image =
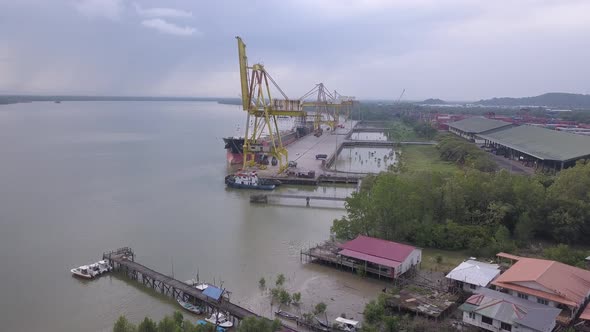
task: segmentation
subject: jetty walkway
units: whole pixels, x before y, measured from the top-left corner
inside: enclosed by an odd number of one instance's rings
[[[128,247],[124,247],[110,252],[103,253],[103,259],[108,260],[115,270],[125,273],[130,279],[140,282],[144,285],[171,297],[195,304],[204,306],[208,312],[219,311],[229,315],[234,322],[251,316],[260,317],[252,311],[231,302],[221,294],[218,299],[214,299],[207,296],[200,290],[192,286],[156,271],[141,264],[135,262],[135,254],[132,249]]]

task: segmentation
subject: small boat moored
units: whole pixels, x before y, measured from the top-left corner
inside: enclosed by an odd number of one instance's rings
[[[99,267],[98,263],[93,263],[89,265],[88,265],[90,273],[94,276],[99,276],[101,273],[101,271]]]
[[[276,314],[276,315],[286,319],[293,320],[298,320],[299,318],[300,317],[296,315],[285,311],[280,310],[274,313]]]
[[[205,325],[210,324],[204,320],[199,320],[195,323],[198,325]],[[217,326],[216,331],[217,332],[224,332],[227,331],[223,328],[219,326]]]
[[[197,289],[202,291],[208,288],[209,286],[208,284],[203,282],[199,282],[197,277],[196,281],[195,279],[192,279],[185,281],[185,283]]]
[[[97,262],[99,269],[100,273],[102,274],[108,272],[109,272],[112,270],[112,266],[106,260],[102,260]]]
[[[177,299],[177,302],[186,310],[190,312],[198,315],[203,313],[204,312],[203,308],[181,300],[182,299]]]
[[[95,276],[91,274],[90,269],[87,265],[84,265],[77,268],[71,269],[71,273],[75,276],[80,277],[86,279],[91,279]]]
[[[233,322],[230,321],[223,313],[217,312],[218,313],[213,313],[210,317],[205,319],[208,322],[217,326],[219,326],[225,328],[230,328],[233,326]]]
[[[359,326],[359,322],[354,320],[348,319],[341,317],[337,317],[335,320],[333,325],[335,329],[342,331],[349,332],[353,332],[358,331]]]

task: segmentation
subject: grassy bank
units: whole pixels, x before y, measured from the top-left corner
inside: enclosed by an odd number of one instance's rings
[[[425,270],[436,271],[448,272],[453,269],[466,259],[469,257],[466,252],[462,251],[452,251],[439,249],[427,248],[423,248],[422,251],[422,256],[421,269]]]
[[[445,173],[455,172],[458,168],[454,163],[443,161],[439,158],[439,153],[435,146],[425,145],[403,145],[401,149],[402,153],[403,166],[406,171],[433,171]]]

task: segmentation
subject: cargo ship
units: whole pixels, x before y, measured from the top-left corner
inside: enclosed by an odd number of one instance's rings
[[[225,137],[223,139],[227,153],[227,162],[234,165],[243,163],[243,151],[244,137]],[[312,128],[309,126],[302,126],[291,130],[281,132],[281,138],[284,147],[296,141],[300,138],[310,133]],[[262,139],[262,147],[270,145],[270,137],[266,137]],[[265,153],[262,151],[256,154],[256,159],[262,159]]]

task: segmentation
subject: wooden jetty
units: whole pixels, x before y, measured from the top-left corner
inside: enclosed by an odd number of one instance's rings
[[[146,286],[171,297],[195,304],[204,306],[208,312],[219,311],[227,314],[235,324],[237,319],[238,321],[248,317],[259,317],[257,314],[245,308],[231,302],[226,298],[222,296],[219,300],[215,300],[206,296],[202,291],[192,286],[156,271],[136,262],[135,261],[135,252],[129,247],[125,247],[109,252],[103,253],[103,259],[108,260],[115,270],[122,272],[131,279],[139,282]]]
[[[345,201],[347,197],[338,197],[320,196],[308,195],[286,194],[255,194],[250,196],[250,203],[258,203],[267,204],[270,198],[280,198],[301,199],[305,199],[308,206],[311,200],[318,200],[341,201]]]

